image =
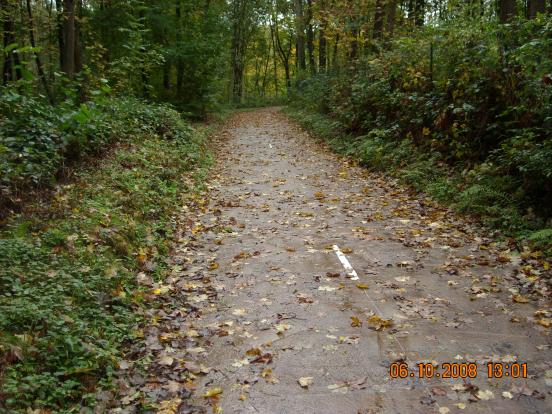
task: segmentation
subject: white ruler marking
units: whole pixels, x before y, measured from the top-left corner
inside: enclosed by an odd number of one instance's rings
[[[341,263],[347,272],[347,275],[351,276],[351,280],[359,280],[359,278],[356,272],[348,260],[346,256],[345,256],[337,245],[333,245],[333,249]]]

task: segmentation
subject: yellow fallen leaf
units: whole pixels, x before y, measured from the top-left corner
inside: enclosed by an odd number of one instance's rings
[[[223,392],[222,388],[218,387],[217,387],[207,390],[206,393],[202,396],[205,398],[210,398],[215,397],[223,393]]]
[[[368,324],[376,330],[379,331],[392,326],[394,322],[390,319],[386,320],[387,319],[383,319],[376,315],[369,317],[368,320]]]
[[[351,319],[351,326],[354,327],[360,327],[362,326],[362,322],[360,320],[357,316],[352,316]]]
[[[312,385],[314,378],[312,377],[302,377],[298,379],[299,384],[304,388],[308,388],[311,384]]]
[[[543,318],[538,320],[537,319],[537,324],[538,324],[546,328],[550,328],[552,325],[552,319],[548,318]]]
[[[245,394],[241,394],[238,399],[241,401],[245,401],[247,400],[247,396]]]
[[[518,294],[512,296],[512,300],[517,303],[529,303],[529,299]]]
[[[212,271],[217,269],[219,268],[219,264],[217,262],[213,262],[209,265],[208,270]]]
[[[367,289],[370,287],[366,284],[358,283],[356,286],[357,288],[362,290]]]
[[[354,251],[350,248],[346,247],[341,249],[342,253],[346,254],[350,254]]]

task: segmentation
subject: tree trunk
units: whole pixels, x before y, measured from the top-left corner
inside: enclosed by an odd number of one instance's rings
[[[0,8],[5,14],[3,25],[3,35],[4,51],[9,46],[16,43],[15,34],[15,10],[10,5],[8,0],[2,0],[0,3]],[[19,56],[17,49],[14,49],[5,54],[3,73],[2,77],[4,86],[11,81],[21,79],[22,75]]]
[[[323,24],[320,29],[319,32],[319,44],[318,48],[319,58],[319,70],[320,72],[324,72],[326,71],[327,63],[327,43],[325,31],[325,24]]]
[[[395,24],[397,5],[397,0],[389,0],[387,6],[387,28],[386,26],[387,35],[390,39],[393,36]]]
[[[416,0],[415,21],[416,26],[423,26],[425,19],[425,0]]]
[[[338,50],[340,38],[339,33],[337,33],[335,39],[334,48],[333,46],[332,64],[333,70],[337,72],[339,68],[338,67]]]
[[[183,88],[184,70],[184,63],[181,57],[178,54],[176,65],[177,78],[176,91],[177,98],[181,97]],[[175,0],[176,29],[176,40],[177,48],[180,48],[182,20],[181,9],[181,0]]]
[[[501,23],[506,23],[512,18],[516,15],[516,4],[515,0],[499,0],[498,3],[499,18]]]
[[[75,56],[74,58],[75,62],[75,73],[80,73],[83,68],[83,58],[81,36],[81,24],[80,22],[82,18],[82,0],[77,0],[77,14],[78,18],[75,19],[74,28],[75,26],[75,40],[74,44]]]
[[[273,56],[273,67],[274,81],[275,91],[276,97],[278,94],[278,84],[277,63],[277,54],[275,37],[273,24],[271,22],[270,26],[271,38],[272,42]]]
[[[314,30],[312,22],[313,15],[312,10],[312,0],[307,0],[307,22],[308,20],[307,29],[307,46],[309,65],[310,71],[312,75],[316,75],[316,66],[314,54]]]
[[[76,38],[75,33],[75,5],[74,0],[63,0],[63,35],[64,44],[63,57],[63,64],[62,71],[71,79],[73,79],[75,74],[75,42]]]
[[[36,44],[34,32],[34,24],[31,5],[31,0],[26,0],[27,11],[28,15],[29,25],[29,34],[31,45],[34,50],[34,55],[36,63],[38,73],[44,88],[46,94],[51,104],[54,104],[46,76],[44,72],[42,62],[38,53],[36,49]]]
[[[305,49],[305,28],[303,12],[303,0],[294,0],[295,11],[296,19],[297,41],[297,63],[300,70],[306,70]]]
[[[373,36],[374,39],[381,40],[383,36],[384,17],[384,13],[383,0],[376,0],[376,4],[374,21]]]
[[[57,23],[57,31],[59,54],[59,66],[62,70],[65,66],[64,62],[65,48],[64,36],[63,13],[62,0],[55,0],[56,7]]]
[[[545,0],[528,0],[528,17],[529,19],[533,19],[537,17],[538,13],[540,13],[544,14],[545,12]]]

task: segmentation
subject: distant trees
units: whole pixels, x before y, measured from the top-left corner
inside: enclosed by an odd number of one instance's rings
[[[531,19],[550,11],[545,0],[200,0],[128,0],[115,2],[106,0],[0,0],[0,23],[2,54],[0,60],[3,85],[25,83],[53,101],[65,94],[62,79],[80,82],[83,93],[105,78],[118,90],[126,89],[130,93],[151,99],[169,101],[193,112],[202,111],[217,100],[228,100],[237,103],[255,96],[278,95],[290,87],[294,78],[349,69],[365,57],[379,50],[379,45],[389,49],[395,36],[405,36],[422,27],[460,18],[478,19],[508,23],[517,17]]]

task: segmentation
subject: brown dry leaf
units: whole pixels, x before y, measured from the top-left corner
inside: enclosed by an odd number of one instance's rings
[[[350,254],[353,253],[353,249],[346,247],[341,249],[342,253],[346,254]]]
[[[386,328],[390,327],[393,325],[393,321],[390,319],[383,319],[376,315],[374,315],[369,318],[368,319],[368,323],[371,327],[372,328],[378,331],[383,330]]]
[[[170,356],[166,355],[164,355],[160,357],[158,362],[159,364],[160,365],[169,366],[173,364],[174,360],[174,358]]]
[[[246,353],[247,356],[261,356],[262,354],[262,350],[261,352],[260,348],[252,348],[246,351]]]
[[[320,192],[316,192],[315,194],[314,192],[314,197],[320,201],[323,201],[321,200],[325,199],[326,195],[324,193]]]
[[[312,385],[314,378],[312,377],[302,377],[298,379],[298,382],[302,388],[307,388],[311,385]]]
[[[552,325],[552,319],[548,318],[541,318],[543,319],[539,319],[535,322],[538,322],[536,323],[546,328],[550,328]]]
[[[360,320],[357,316],[352,316],[351,319],[351,327],[360,327],[362,326],[362,322]]]
[[[305,303],[309,304],[314,302],[314,300],[310,297],[302,293],[298,293],[296,296],[300,304],[301,303]]]
[[[296,248],[292,247],[285,247],[285,250],[289,252],[296,252]]]
[[[258,356],[249,362],[252,363],[262,363],[266,364],[271,363],[273,358],[271,353],[266,353],[265,354]]]
[[[529,299],[525,297],[518,294],[512,296],[512,300],[517,303],[529,303]]]

